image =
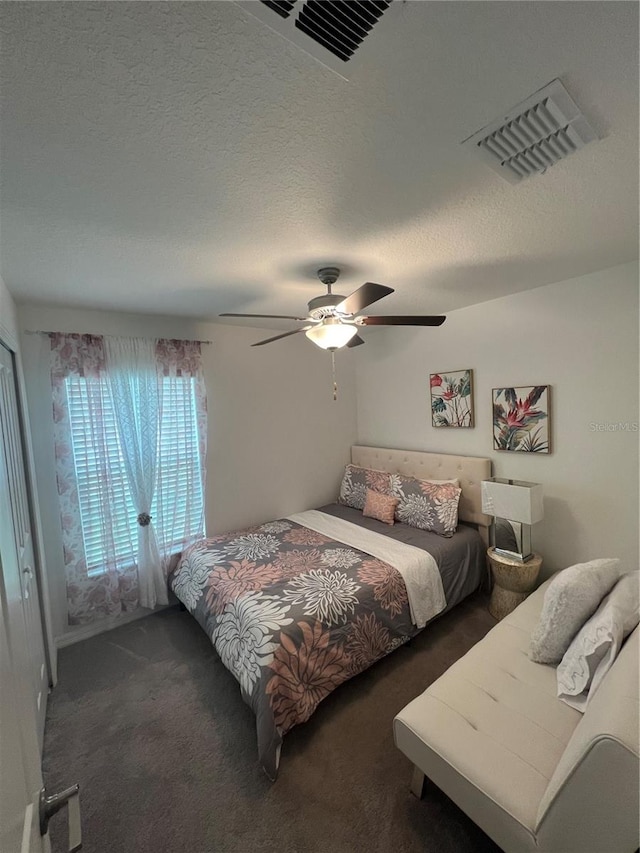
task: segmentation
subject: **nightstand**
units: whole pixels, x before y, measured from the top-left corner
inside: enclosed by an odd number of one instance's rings
[[[489,548],[487,554],[491,567],[493,582],[493,587],[488,610],[495,619],[500,620],[513,611],[524,600],[534,587],[542,565],[542,559],[540,555],[534,554],[531,559],[523,563],[495,553],[495,548]]]

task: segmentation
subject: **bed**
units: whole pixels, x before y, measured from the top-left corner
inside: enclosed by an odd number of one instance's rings
[[[451,608],[478,588],[486,575],[485,551],[490,518],[481,512],[480,482],[492,475],[490,459],[358,446],[350,450],[353,465],[425,480],[458,478],[461,489],[457,530],[450,539],[398,522],[391,526],[366,516],[360,511],[339,502],[246,529],[204,539],[187,549],[169,582],[172,590],[209,636],[222,661],[238,680],[243,698],[256,715],[259,762],[272,781],[277,775],[283,736],[294,726],[307,720],[321,701],[343,682],[355,676],[415,636],[432,619]]]

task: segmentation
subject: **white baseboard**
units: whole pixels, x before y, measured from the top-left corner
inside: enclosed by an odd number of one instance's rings
[[[153,611],[143,608],[116,616],[106,617],[84,626],[70,627],[69,631],[55,638],[56,647],[60,649],[90,638],[158,612],[172,605],[157,606]]]

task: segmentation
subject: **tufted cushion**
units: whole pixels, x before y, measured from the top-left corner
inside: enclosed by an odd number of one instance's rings
[[[532,660],[541,663],[558,664],[567,650],[573,638],[589,617],[595,612],[603,598],[611,589],[623,573],[620,562],[617,558],[604,558],[572,566],[556,574],[546,591],[539,622],[532,634],[529,654]]]
[[[596,611],[575,636],[557,669],[558,697],[579,710],[584,710],[588,700],[593,696],[606,673],[612,666],[624,640],[639,623],[639,571],[622,576]]]
[[[538,808],[549,781],[581,717],[578,712],[556,699],[555,669],[534,664],[527,655],[531,627],[535,624],[544,592],[532,594],[515,612],[515,620],[508,616],[478,644],[452,666],[420,696],[402,710],[393,722],[397,746],[415,761],[422,744],[497,804],[522,826],[531,829],[535,824]],[[421,763],[421,767],[438,785],[438,779]]]
[[[550,581],[544,583],[425,691],[398,714],[394,721],[395,743],[424,774],[437,785],[504,850],[513,853],[597,853],[634,850],[638,840],[639,753],[638,662],[640,628],[631,634],[583,715],[557,699],[555,670],[552,666],[532,662],[527,655],[529,637],[537,622]]]

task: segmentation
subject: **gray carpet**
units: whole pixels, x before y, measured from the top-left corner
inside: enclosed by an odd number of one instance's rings
[[[279,779],[272,785],[258,768],[253,713],[241,700],[238,685],[218,659],[203,631],[187,613],[169,609],[60,651],[58,685],[49,699],[43,771],[49,791],[80,781],[85,853],[187,853],[251,853],[256,850],[283,853],[353,853],[418,853],[498,853],[498,848],[432,784],[421,802],[409,793],[411,763],[393,746],[392,717],[496,624],[486,609],[486,598],[476,595],[436,621],[409,644],[343,686],[325,700],[308,723],[295,729],[284,740]],[[50,824],[54,853],[65,851],[66,820],[61,814]]]

